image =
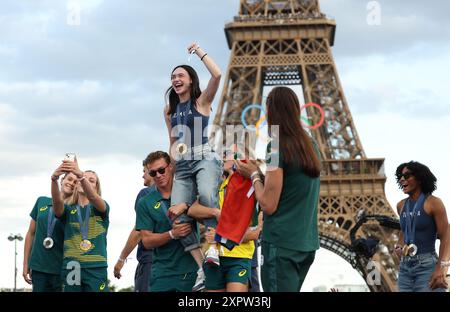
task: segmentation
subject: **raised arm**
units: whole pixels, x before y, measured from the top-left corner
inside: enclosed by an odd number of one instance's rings
[[[105,201],[99,196],[92,186],[90,182],[87,181],[88,178],[83,178],[85,179],[80,180],[82,186],[89,201],[94,207],[98,211],[102,213],[106,213],[106,209],[107,209]],[[84,175],[83,173],[81,176],[76,175],[81,179]]]
[[[67,168],[71,172],[76,175],[82,186],[86,196],[89,201],[94,207],[97,210],[102,213],[106,213],[107,206],[105,202],[96,191],[91,184],[96,182],[91,180],[95,178],[92,176],[87,176],[88,171],[85,173],[79,169],[77,158],[75,158],[75,161],[70,161],[64,160],[63,162],[64,168]]]
[[[61,175],[63,174],[65,169],[66,169],[64,163],[57,168],[51,177],[51,185],[52,205],[55,216],[59,218],[63,215],[64,211],[64,203],[61,191],[60,192],[60,187],[58,182]]]
[[[208,109],[209,109],[213,101],[218,89],[220,84],[221,74],[220,68],[218,66],[210,56],[200,47],[199,47],[197,43],[192,43],[188,48],[188,52],[190,53],[194,50],[197,55],[203,62],[210,73],[211,77],[208,83],[207,87],[202,93],[199,99],[199,105]]]

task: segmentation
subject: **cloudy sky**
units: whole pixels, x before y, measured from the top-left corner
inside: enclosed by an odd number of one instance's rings
[[[14,245],[6,239],[9,233],[26,234],[30,219],[28,215],[37,197],[50,194],[50,176],[66,152],[76,152],[82,169],[93,168],[99,173],[105,198],[111,206],[111,221],[108,236],[109,277],[120,288],[133,284],[135,253],[123,269],[124,277],[119,281],[112,276],[112,268],[134,222],[133,202],[142,185],[141,162],[150,151],[169,147],[162,115],[163,95],[170,82],[169,77],[171,68],[187,61],[186,47],[193,41],[198,42],[225,72],[230,55],[222,28],[238,13],[239,0],[146,1],[142,0],[73,0],[81,8],[79,21],[71,18],[73,11],[69,1],[53,0],[3,0],[0,9],[0,248],[3,252],[0,262],[0,287],[13,287]],[[427,164],[438,178],[437,194],[450,208],[450,169],[446,162],[449,150],[447,137],[450,133],[450,101],[446,73],[450,67],[450,22],[446,15],[450,10],[450,2],[442,0],[435,1],[433,6],[421,1],[380,0],[380,25],[369,25],[371,11],[367,7],[369,0],[321,0],[321,10],[337,22],[334,56],[347,99],[359,134],[368,157],[384,157],[387,177],[386,194],[392,206],[403,197],[395,185],[393,174],[397,165],[405,161],[416,160]],[[326,251],[319,251],[304,286],[305,291],[321,284],[331,286],[336,283],[363,283],[362,279],[341,259]],[[199,61],[194,58],[191,63],[199,72],[204,88],[209,77]],[[24,245],[20,242],[18,287],[26,286],[21,276]]]

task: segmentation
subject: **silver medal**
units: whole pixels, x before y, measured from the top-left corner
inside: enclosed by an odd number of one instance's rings
[[[415,256],[417,254],[418,248],[415,244],[410,244],[408,247],[408,255],[411,257]]]
[[[43,240],[43,244],[44,248],[49,249],[51,249],[53,247],[54,243],[53,239],[51,237],[47,237]]]

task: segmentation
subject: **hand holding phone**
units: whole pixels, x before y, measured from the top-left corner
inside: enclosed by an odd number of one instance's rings
[[[65,160],[74,162],[76,157],[75,153],[66,153],[64,159]]]

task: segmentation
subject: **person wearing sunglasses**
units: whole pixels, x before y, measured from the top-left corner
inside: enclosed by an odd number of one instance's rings
[[[61,169],[65,172],[72,172],[78,179],[77,187],[66,205],[62,200],[56,176],[52,177],[51,189],[53,201],[53,209],[56,217],[60,219],[64,226],[64,249],[62,273],[64,292],[109,292],[107,270],[107,235],[109,224],[109,213],[110,209],[108,203],[102,199],[100,181],[98,176],[93,170],[80,171],[76,157],[74,161],[64,160]]]
[[[179,220],[173,221],[169,218],[168,210],[169,210],[172,191],[173,177],[173,173],[174,169],[169,154],[159,151],[150,154],[147,167],[149,175],[153,176],[155,186],[149,194],[139,200],[136,212],[136,231],[140,231],[141,235],[141,240],[145,248],[149,249],[153,248],[152,270],[150,278],[150,291],[154,292],[173,291],[191,292],[197,276],[197,265],[193,257],[188,253],[184,251],[184,247],[179,240],[192,232],[192,227],[190,223],[181,223]],[[185,209],[187,204],[183,203],[173,208],[178,208],[178,206],[185,206],[180,208]]]
[[[126,259],[136,246],[138,246],[137,253],[137,257],[138,265],[135,272],[134,287],[134,292],[149,292],[152,261],[152,249],[146,249],[142,243],[140,237],[140,232],[133,227],[130,233],[126,243],[114,267],[114,276],[119,279],[121,278],[121,270],[126,262]],[[157,174],[154,171],[150,177],[147,167],[151,158],[150,157],[150,153],[143,161],[143,170],[144,188],[139,192],[136,198],[134,207],[136,213],[138,201],[153,191],[154,185],[153,177]]]
[[[43,196],[38,198],[30,214],[31,218],[29,228],[25,238],[24,251],[23,276],[26,282],[32,285],[33,292],[58,292],[62,291],[61,269],[63,258],[64,228],[63,224],[56,218],[52,210],[52,199]],[[64,173],[61,169],[61,164],[55,171],[52,176],[54,177],[64,175],[60,182],[62,199],[66,203],[73,193],[77,183],[77,177],[72,173]]]
[[[399,238],[399,244],[395,244],[395,251],[401,257],[398,280],[398,291],[403,292],[446,291],[447,287],[446,274],[450,263],[449,259],[450,249],[450,231],[445,207],[441,199],[432,195],[436,188],[437,179],[427,166],[415,161],[400,164],[396,170],[396,180],[399,187],[408,197],[397,204],[397,210],[400,217],[401,232]],[[435,245],[437,237],[440,241],[439,257],[436,252]]]
[[[171,85],[166,92],[167,103],[164,114],[170,142],[170,154],[176,161],[176,168],[171,205],[177,205],[181,203],[186,203],[190,206],[198,199],[201,205],[208,207],[218,207],[218,195],[217,191],[220,184],[223,164],[218,154],[214,152],[208,142],[207,128],[211,111],[211,106],[220,83],[221,75],[220,69],[210,56],[198,44],[194,43],[188,47],[188,53],[197,55],[211,75],[209,82],[205,90],[201,90],[197,73],[191,66],[181,65],[174,68],[171,74]],[[198,264],[198,279],[194,288],[195,292],[203,288],[203,262],[214,265],[219,265],[219,255],[216,243],[211,244],[203,257],[200,247],[200,240],[194,232],[181,240],[186,250],[190,252]],[[185,212],[178,216],[177,220],[197,225]],[[217,228],[217,221],[214,217],[204,220],[205,227]]]

